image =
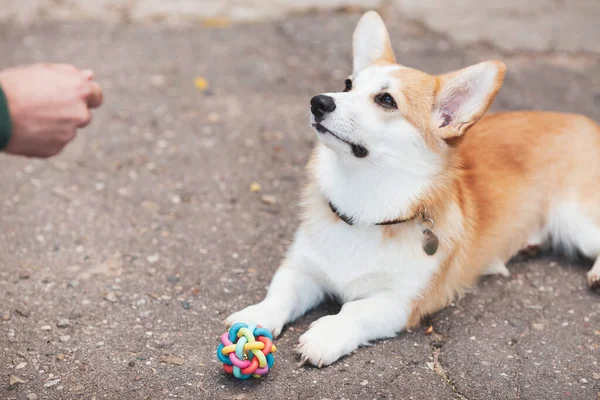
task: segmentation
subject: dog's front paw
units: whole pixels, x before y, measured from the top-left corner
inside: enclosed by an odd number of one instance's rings
[[[323,317],[313,323],[308,331],[300,337],[298,346],[296,350],[300,355],[301,359],[301,364],[308,362],[315,366],[320,367],[329,365],[356,349],[360,343],[350,329],[344,329],[345,323],[339,315]]]
[[[245,323],[249,325],[260,325],[271,332],[275,338],[279,336],[283,327],[287,321],[287,315],[282,310],[278,310],[260,303],[259,304],[253,305],[232,314],[223,321],[228,327],[238,322]]]
[[[595,267],[587,273],[587,278],[589,287],[593,290],[600,290],[600,271],[597,271],[598,268]]]

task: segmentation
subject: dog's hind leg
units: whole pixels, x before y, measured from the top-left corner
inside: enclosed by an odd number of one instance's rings
[[[550,220],[550,229],[553,245],[566,249],[567,253],[574,253],[578,251],[584,256],[595,261],[593,267],[587,274],[588,285],[592,288],[600,288],[600,222],[598,206],[596,202],[591,202],[587,203],[588,207],[572,202],[557,207],[552,213]]]
[[[580,231],[581,233],[578,241],[576,244],[580,252],[586,257],[595,261],[595,262],[592,268],[587,274],[588,285],[593,289],[600,289],[600,224],[592,224],[590,220],[588,224],[584,225]]]
[[[600,289],[600,224],[595,224],[588,219],[586,223],[581,224],[578,230],[578,233],[575,238],[575,245],[580,252],[586,257],[595,261],[595,262],[592,268],[587,274],[588,285],[593,289]]]

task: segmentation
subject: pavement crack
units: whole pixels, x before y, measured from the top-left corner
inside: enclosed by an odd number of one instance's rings
[[[455,382],[449,377],[444,368],[440,359],[441,348],[432,348],[433,366],[433,371],[444,380],[445,383],[450,387],[454,394],[456,399],[463,400],[469,400],[468,397],[461,393],[457,387]]]

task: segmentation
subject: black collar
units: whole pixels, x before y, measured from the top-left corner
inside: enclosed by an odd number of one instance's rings
[[[353,225],[351,218],[340,212],[338,210],[330,201],[329,205],[331,209],[338,217],[349,225]],[[398,219],[390,221],[386,221],[374,224],[379,226],[386,225],[392,225],[407,222],[412,220],[416,218],[416,216],[413,216],[413,217],[405,219]]]

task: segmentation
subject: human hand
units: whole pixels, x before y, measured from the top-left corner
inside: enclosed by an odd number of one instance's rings
[[[4,151],[11,154],[33,157],[48,157],[58,154],[76,135],[77,129],[85,126],[91,122],[90,109],[98,107],[103,103],[103,93],[101,87],[93,79],[93,72],[88,70],[80,70],[68,64],[37,64],[0,71],[0,84],[7,98],[12,125],[12,135]]]

